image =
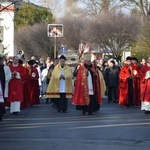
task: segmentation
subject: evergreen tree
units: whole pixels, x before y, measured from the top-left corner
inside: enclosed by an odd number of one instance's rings
[[[39,23],[44,22],[51,23],[53,20],[53,16],[51,12],[47,9],[43,7],[40,7],[30,3],[23,3],[23,4],[15,13],[14,23],[16,28],[25,27],[23,26],[31,25],[31,26],[35,24],[35,23]]]

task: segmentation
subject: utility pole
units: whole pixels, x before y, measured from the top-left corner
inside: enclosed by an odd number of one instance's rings
[[[54,38],[54,59],[58,58],[57,57],[57,46],[56,35]]]

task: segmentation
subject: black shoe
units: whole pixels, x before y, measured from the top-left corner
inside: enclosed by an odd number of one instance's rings
[[[86,111],[84,110],[82,110],[82,114],[85,115],[86,113]]]
[[[116,100],[113,100],[113,103],[118,103],[118,100],[114,99]]]
[[[66,110],[62,110],[62,113],[67,113],[67,111]]]
[[[0,116],[0,121],[2,121],[2,116]]]
[[[150,114],[150,111],[145,111],[145,114]]]
[[[124,105],[124,107],[129,108],[130,108],[130,105]]]
[[[13,112],[14,115],[16,115],[20,112]]]

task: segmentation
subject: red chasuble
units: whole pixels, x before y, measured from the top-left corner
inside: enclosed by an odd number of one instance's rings
[[[144,65],[143,67],[142,65],[141,72],[141,100],[143,101],[150,102],[150,78],[146,79],[145,80],[146,72],[149,71],[150,71],[150,66],[146,65]]]
[[[88,78],[87,73],[88,75],[88,70],[84,65],[80,67],[77,73],[76,81],[75,84],[75,88],[73,97],[72,104],[77,105],[89,105],[90,99],[88,85]],[[102,103],[101,91],[100,86],[100,79],[99,75],[98,70],[93,70],[95,69],[91,68],[92,75],[94,94],[96,95],[96,99],[99,105],[100,104]]]
[[[126,65],[121,69],[119,76],[119,104],[122,105],[127,105],[128,103],[128,79],[130,76],[129,67],[130,66]]]
[[[128,96],[128,85],[129,87],[128,82],[128,78],[131,76],[133,80],[133,104],[139,106],[140,106],[141,103],[140,98],[140,67],[138,65],[134,64],[132,65],[131,66],[131,71],[130,73],[129,67],[130,66],[126,65],[121,69],[119,76],[119,104],[122,105],[128,105],[129,101]]]
[[[39,79],[39,75],[37,69],[34,67],[28,68],[29,70],[28,86],[29,92],[30,101],[30,105],[35,105],[40,103],[39,100],[39,91],[40,93],[38,79]]]
[[[23,66],[21,65],[15,66],[11,65],[9,66],[12,73],[15,72],[19,72],[20,75],[20,79],[17,78],[15,74],[14,77],[10,80],[9,85],[8,99],[6,99],[10,102],[19,101],[23,101],[24,99],[23,87],[25,80],[25,70]]]
[[[137,106],[140,106],[141,105],[140,92],[140,72],[141,68],[136,64],[133,64],[132,66],[132,70],[133,84],[133,104]]]
[[[23,87],[24,97],[24,101],[21,102],[21,109],[23,109],[29,106],[29,101],[30,97],[29,99],[29,94],[28,81],[29,75],[29,71],[25,66],[24,68],[26,73],[25,74],[26,77],[25,78],[24,86]]]

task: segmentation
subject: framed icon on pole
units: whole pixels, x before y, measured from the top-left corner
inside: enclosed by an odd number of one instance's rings
[[[61,24],[48,24],[47,29],[47,36],[50,37],[63,37],[63,25]]]

